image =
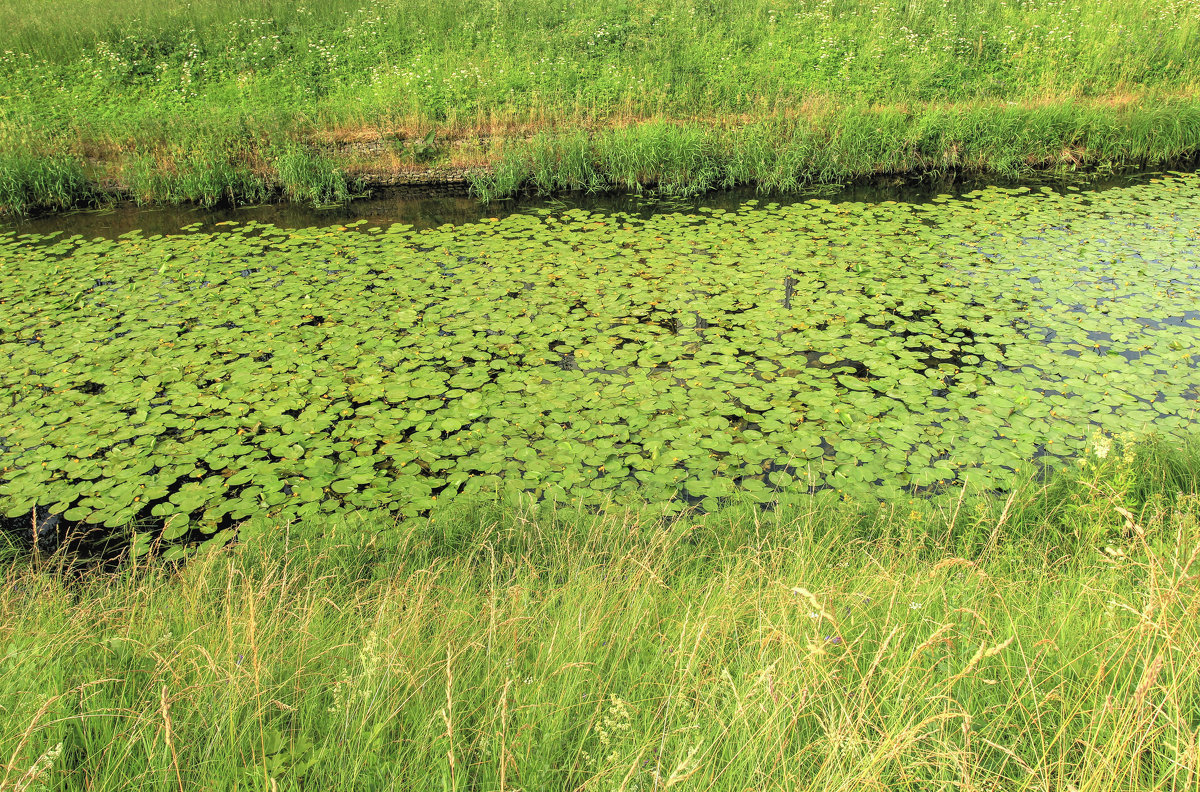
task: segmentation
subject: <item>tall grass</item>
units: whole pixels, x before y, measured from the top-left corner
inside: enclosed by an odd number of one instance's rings
[[[292,145],[280,153],[275,162],[275,168],[285,197],[289,200],[320,204],[343,203],[351,198],[351,187],[345,175],[329,159]]]
[[[62,209],[91,201],[95,191],[85,175],[79,162],[74,158],[63,155],[39,156],[25,153],[0,151],[0,211],[5,210],[18,214],[40,209]]]
[[[236,154],[212,146],[192,148],[165,162],[159,157],[144,155],[131,158],[127,163],[123,175],[127,191],[138,203],[195,203],[204,206],[223,204],[256,203],[267,199],[271,194],[271,188]]]
[[[1200,104],[1179,100],[1125,106],[1119,109],[1072,101],[1030,108],[982,104],[910,111],[893,108],[851,108],[805,118],[767,119],[734,126],[703,125],[692,122],[656,121],[596,132],[543,133],[504,147],[493,170],[474,178],[473,190],[485,200],[510,196],[525,190],[542,193],[570,190],[642,189],[650,186],[665,194],[684,195],[752,183],[767,191],[790,192],[814,184],[844,182],[875,175],[943,175],[968,172],[1022,178],[1047,169],[1073,171],[1137,167],[1190,160],[1200,149]]]
[[[138,154],[125,159],[120,175],[125,191],[138,203],[193,203],[204,205],[257,203],[279,196],[291,201],[319,204],[345,203],[352,197],[352,185],[345,175],[327,157],[289,142],[273,148],[269,143],[251,138],[234,143],[208,138],[158,146],[153,154]]]
[[[595,133],[619,145],[621,128],[646,121],[685,122],[707,132],[674,132],[667,148],[695,148],[718,127],[752,126],[785,131],[803,120],[843,130],[827,148],[857,158],[872,144],[881,155],[876,171],[895,158],[878,121],[906,118],[904,137],[920,136],[914,118],[946,146],[924,153],[923,162],[958,156],[954,145],[1003,140],[1007,116],[980,107],[1036,112],[1069,104],[1063,123],[1071,130],[1106,112],[1118,119],[1110,150],[1117,159],[1165,159],[1197,105],[1200,7],[1184,0],[1129,3],[1083,0],[632,0],[599,4],[547,0],[471,3],[464,0],[316,0],[300,4],[261,0],[235,6],[215,0],[49,0],[13,0],[0,6],[0,152],[45,152],[99,162],[108,184],[123,185],[137,162],[148,157],[171,173],[160,149],[183,136],[204,139],[233,156],[297,147],[312,157],[332,141],[390,138],[416,139],[434,129],[440,141],[468,140],[466,149],[446,148],[443,160],[488,160],[498,140],[520,140],[533,134]],[[722,180],[692,152],[677,160],[666,182],[693,185]],[[756,162],[762,155],[727,138],[722,144],[738,161]],[[999,163],[1044,159],[1044,152],[1012,149]],[[806,167],[818,175],[845,170],[815,161]],[[257,165],[249,169],[262,184],[278,174]],[[1161,102],[1177,108],[1174,120],[1152,111]],[[567,168],[549,181],[580,182]],[[773,147],[795,148],[796,139],[769,140]],[[971,126],[954,121],[966,113]]]
[[[1041,98],[1054,95],[1096,96],[1156,89],[1182,93],[1195,85],[1200,13],[1194,3],[1171,0],[1146,4],[1115,4],[1097,0],[784,0],[639,0],[598,5],[552,0],[474,3],[463,0],[316,0],[302,5],[266,0],[233,6],[213,0],[87,0],[83,2],[12,0],[0,12],[0,49],[14,52],[5,61],[9,71],[29,78],[28,67],[121,93],[144,92],[182,99],[236,86],[254,113],[270,114],[275,102],[318,105],[345,118],[387,107],[403,116],[472,121],[511,111],[530,117],[565,114],[751,112],[790,109],[815,96],[853,97],[871,102]]]
[[[770,789],[1189,790],[1199,780],[1200,538],[1196,453],[1159,444],[1094,450],[1077,473],[1003,497],[865,504],[821,500],[662,523],[636,510],[462,508],[398,527],[369,517],[313,526],[279,526],[237,547],[196,557],[183,567],[152,565],[78,578],[27,558],[8,559],[0,586],[1,748],[5,789],[449,789],[537,790]]]

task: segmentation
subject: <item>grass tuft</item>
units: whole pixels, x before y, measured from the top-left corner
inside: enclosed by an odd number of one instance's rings
[[[88,203],[95,199],[96,191],[85,176],[82,166],[75,158],[64,155],[37,156],[30,154],[0,151],[0,210],[18,214],[47,209],[63,209]]]
[[[286,149],[277,157],[274,164],[284,197],[288,200],[317,204],[345,203],[351,199],[352,191],[346,177],[329,159],[318,154],[294,146]]]

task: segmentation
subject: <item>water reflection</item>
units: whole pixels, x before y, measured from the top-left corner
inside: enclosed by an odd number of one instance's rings
[[[753,186],[711,193],[688,199],[657,198],[646,195],[618,194],[601,195],[575,194],[553,199],[504,200],[485,205],[463,192],[415,195],[409,191],[388,191],[347,204],[319,207],[295,203],[206,208],[191,206],[141,207],[130,204],[17,219],[0,217],[0,232],[47,234],[57,232],[112,239],[136,229],[146,235],[178,233],[181,229],[199,223],[198,230],[211,231],[219,223],[264,223],[287,229],[358,222],[368,227],[400,223],[423,229],[477,222],[485,218],[502,218],[512,214],[578,208],[603,212],[625,212],[643,216],[663,211],[708,209],[734,211],[752,202],[786,205],[820,197],[836,202],[876,203],[886,201],[921,203],[943,196],[957,196],[989,186],[1078,190],[1077,186],[1057,178],[1017,183],[976,178],[917,182],[889,179],[878,179],[843,187],[814,188],[801,193],[782,195],[759,193]],[[1146,171],[1111,176],[1089,182],[1086,189],[1091,192],[1144,183],[1163,173]]]

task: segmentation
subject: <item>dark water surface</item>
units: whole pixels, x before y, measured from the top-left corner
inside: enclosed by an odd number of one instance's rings
[[[751,187],[711,193],[689,199],[659,199],[646,195],[619,194],[605,195],[574,194],[560,199],[507,200],[484,204],[466,194],[412,195],[403,191],[382,191],[376,196],[356,200],[348,204],[322,207],[296,203],[209,208],[186,206],[139,207],[128,203],[102,209],[73,211],[19,219],[0,217],[0,232],[29,233],[43,235],[58,232],[111,239],[136,230],[147,236],[175,233],[199,223],[195,230],[210,231],[221,227],[217,224],[256,222],[289,229],[361,222],[368,227],[407,224],[418,230],[477,222],[486,218],[502,218],[511,214],[575,208],[604,213],[620,212],[643,216],[657,212],[694,210],[705,207],[734,211],[748,201],[790,204],[821,197],[836,202],[926,202],[940,195],[956,196],[989,186],[1038,188],[1044,184],[1058,190],[1070,191],[1084,189],[1061,179],[1049,179],[1039,182],[1010,183],[981,179],[942,180],[924,183],[899,180],[879,180],[843,187],[817,188],[805,193],[782,195],[761,194]],[[1085,186],[1088,193],[1145,183],[1164,174],[1156,171],[1126,173],[1093,179]]]

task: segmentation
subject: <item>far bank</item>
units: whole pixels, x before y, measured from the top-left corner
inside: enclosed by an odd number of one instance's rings
[[[450,185],[489,199],[524,193],[653,189],[676,196],[747,184],[782,193],[880,175],[902,178],[984,173],[1011,180],[1039,173],[1174,166],[1200,150],[1200,5],[1176,2],[1117,4],[1096,0],[871,0],[646,0],[591,6],[560,0],[481,4],[457,0],[314,0],[299,6],[279,0],[250,0],[235,7],[215,1],[13,0],[0,9],[0,211],[22,213],[101,203],[120,197],[144,203],[244,204],[275,200],[340,203],[366,190],[397,184]]]
[[[415,140],[406,129],[374,128],[316,131],[303,141],[275,144],[266,130],[236,135],[216,129],[202,142],[141,141],[126,151],[95,151],[91,157],[69,149],[38,152],[0,151],[0,213],[19,215],[108,204],[122,199],[147,204],[245,205],[280,200],[337,204],[384,189],[417,195],[434,193],[471,194],[485,201],[528,195],[649,191],[666,196],[685,197],[747,185],[775,195],[866,180],[941,181],[968,178],[1016,179],[1055,176],[1084,181],[1126,169],[1191,168],[1200,152],[1200,100],[1175,98],[1158,102],[1064,102],[1035,106],[974,104],[962,106],[827,108],[816,114],[712,121],[648,119],[615,126],[571,125],[539,131],[520,127],[499,135],[476,128],[452,129],[440,138],[436,129]]]

